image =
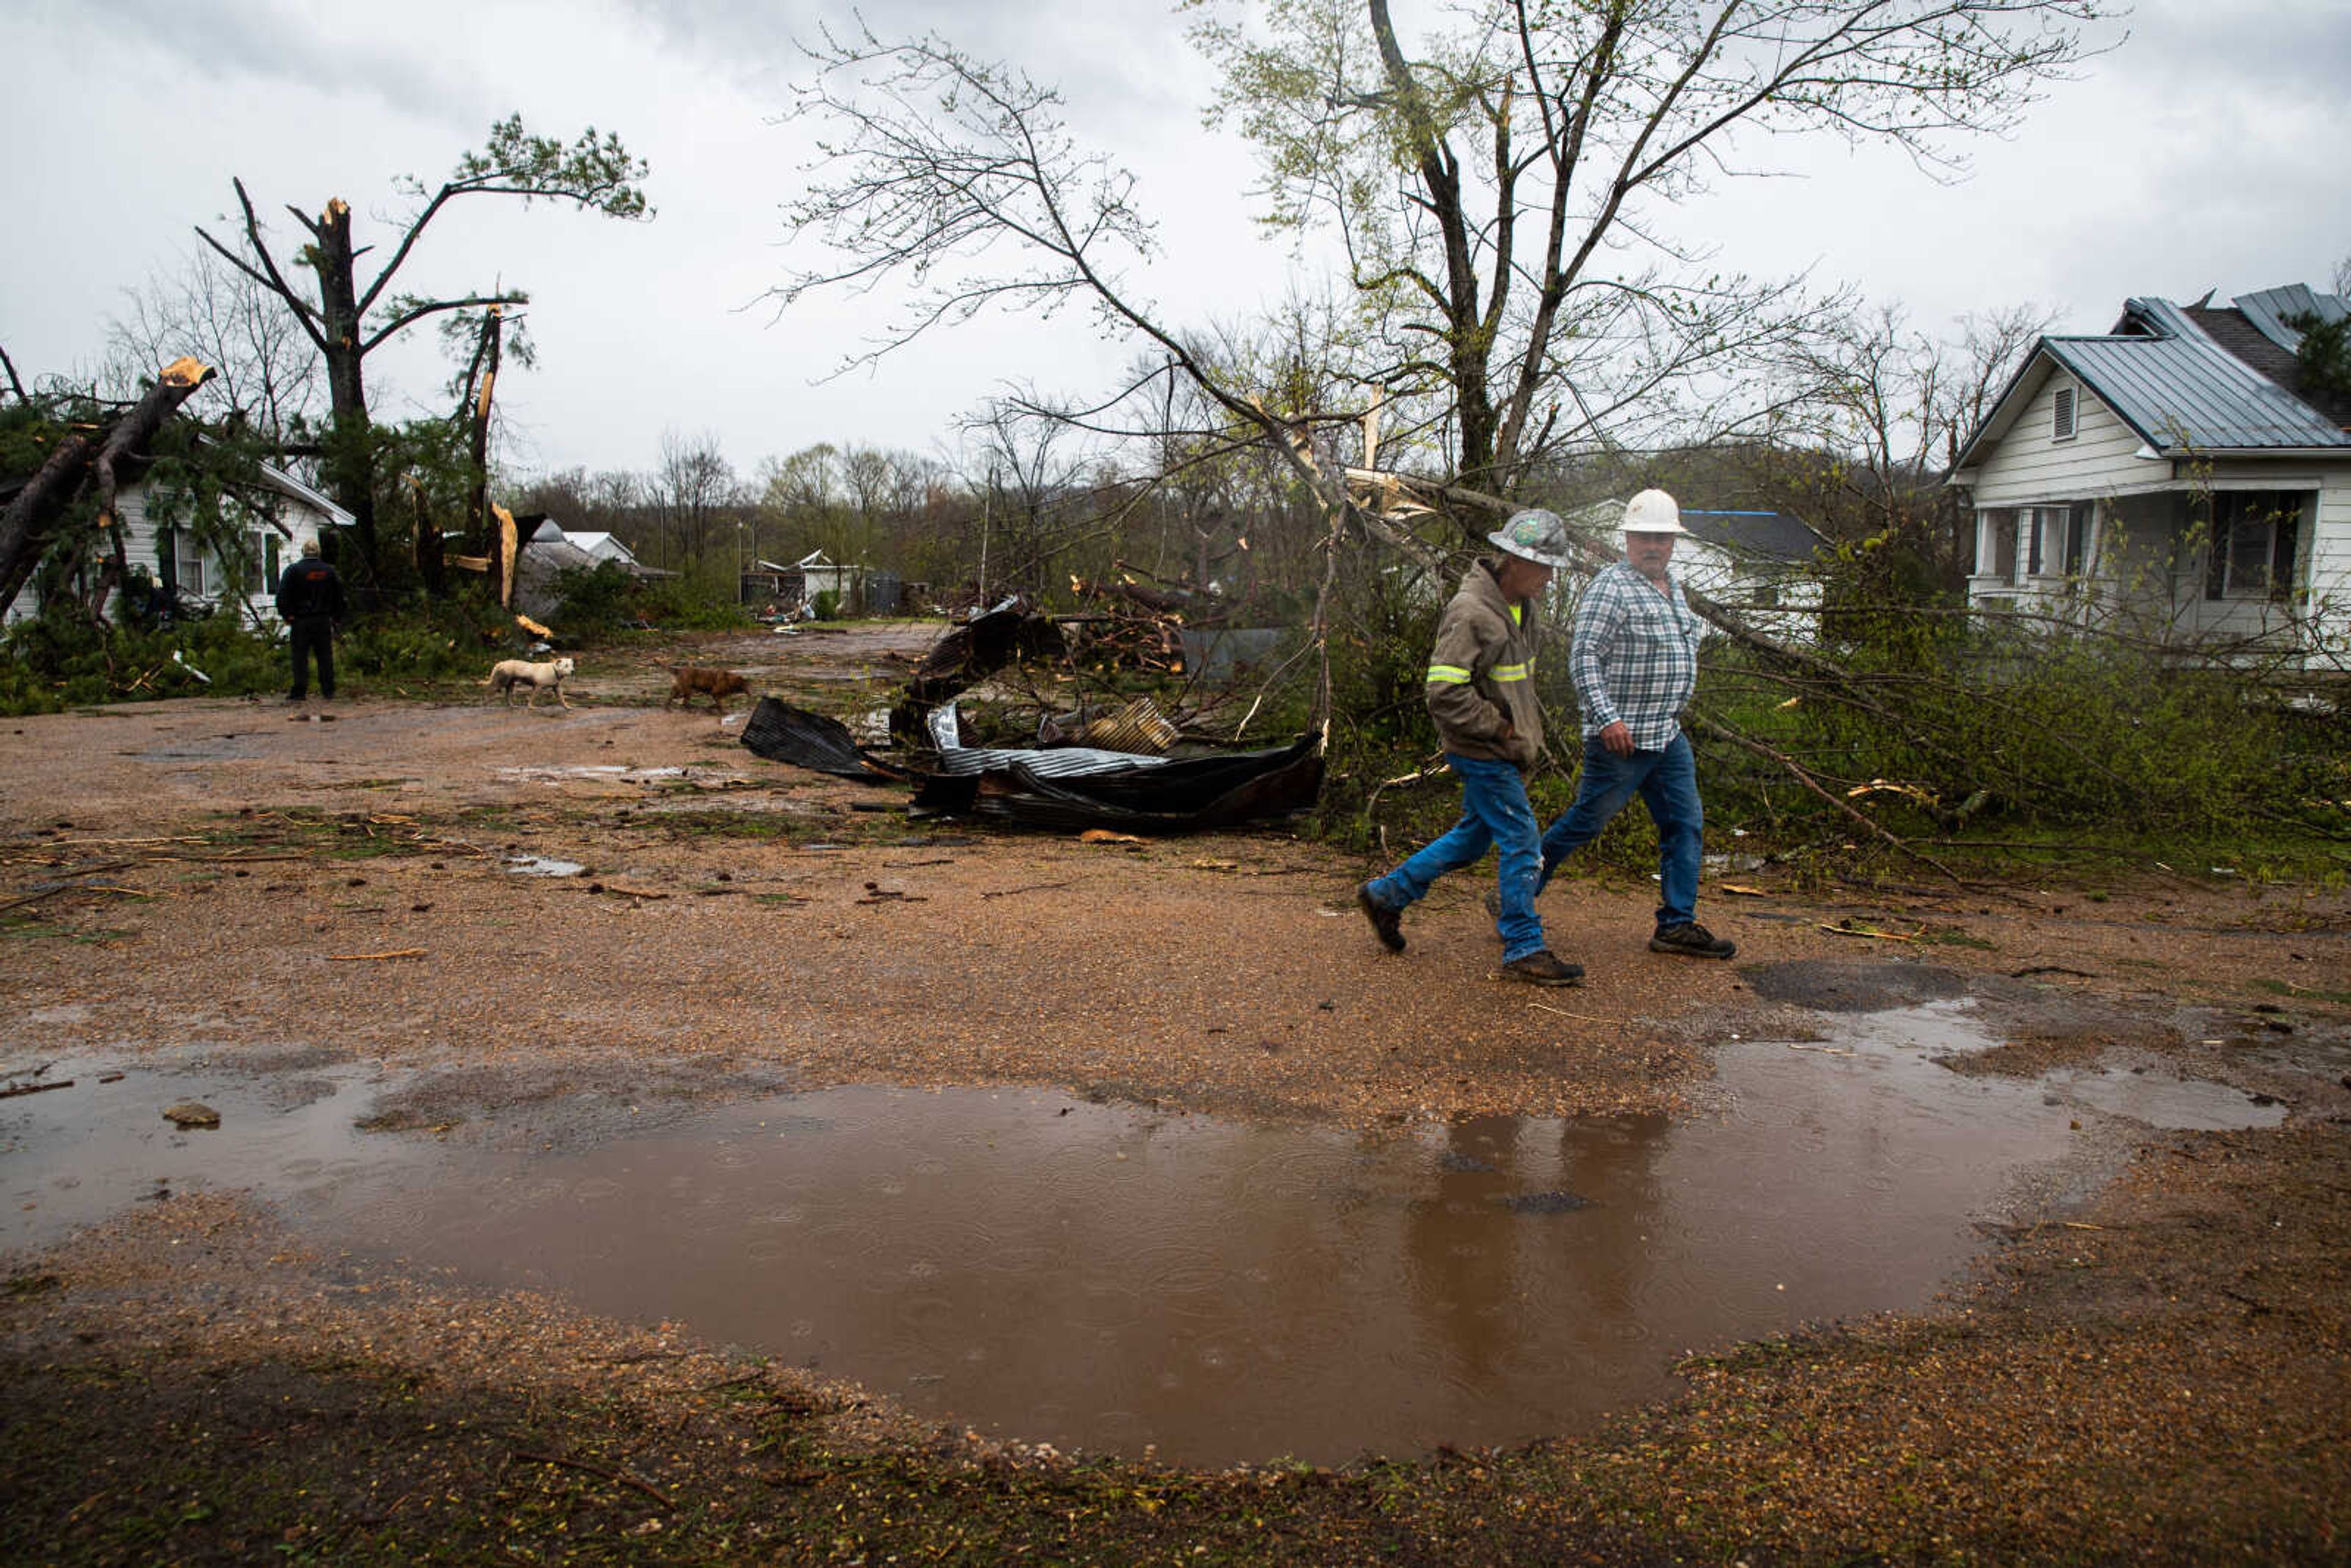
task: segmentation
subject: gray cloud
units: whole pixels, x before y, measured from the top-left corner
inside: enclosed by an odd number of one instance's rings
[[[78,20],[94,35],[103,30],[110,49],[131,38],[193,67],[193,79],[217,84],[225,78],[252,78],[246,89],[294,84],[428,120],[475,120],[482,87],[477,73],[445,48],[408,48],[403,32],[387,26],[383,13],[360,7],[336,8],[329,20],[306,7],[273,4],[268,0],[219,0],[194,5],[182,0],[119,0],[102,12],[80,12]]]

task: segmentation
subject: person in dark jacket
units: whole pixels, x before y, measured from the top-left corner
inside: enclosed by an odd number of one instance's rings
[[[1540,832],[1525,787],[1525,776],[1543,749],[1543,725],[1533,685],[1533,603],[1567,559],[1564,524],[1550,511],[1531,508],[1516,514],[1488,540],[1504,553],[1473,567],[1440,618],[1423,694],[1447,763],[1463,783],[1463,813],[1457,825],[1384,875],[1361,885],[1356,901],[1381,943],[1392,952],[1405,949],[1401,912],[1425,895],[1437,876],[1477,862],[1491,845],[1498,852],[1497,933],[1502,943],[1502,971],[1510,978],[1548,986],[1580,984],[1583,970],[1550,952],[1533,903],[1541,866]]]
[[[292,680],[287,700],[298,703],[307,700],[308,664],[315,660],[320,696],[330,700],[336,693],[331,643],[336,622],[345,611],[342,587],[332,567],[323,559],[316,538],[304,540],[299,559],[284,570],[276,591],[276,607],[289,629]]]

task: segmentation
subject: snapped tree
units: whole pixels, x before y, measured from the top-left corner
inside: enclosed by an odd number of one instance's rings
[[[1332,346],[1354,361],[1326,379],[1364,388],[1359,408],[1290,410],[1163,312],[1136,279],[1155,242],[1129,172],[1080,144],[1061,121],[1060,94],[1011,67],[976,60],[936,36],[887,43],[867,29],[823,37],[792,112],[823,127],[810,181],[786,214],[792,236],[828,247],[773,291],[784,308],[814,292],[910,279],[910,307],[854,364],[891,352],[994,306],[1046,310],[1082,300],[1281,456],[1326,509],[1332,566],[1343,537],[1368,538],[1431,570],[1443,556],[1409,522],[1437,507],[1501,507],[1537,462],[1593,439],[1707,374],[1798,339],[1816,319],[1791,285],[1721,277],[1665,231],[1670,205],[1730,169],[1740,136],[1808,132],[1885,141],[1948,166],[1954,137],[2008,127],[2037,88],[2083,55],[2082,30],[2105,13],[2099,0],[1485,0],[1447,13],[1452,29],[1408,42],[1388,0],[1277,0],[1261,35],[1210,19],[1197,36],[1227,74],[1219,107],[1260,150],[1272,218],[1301,230],[1327,227],[1342,241],[1364,329]],[[1436,487],[1349,471],[1325,435],[1361,427],[1384,392],[1393,449],[1435,448]],[[1323,636],[1329,572],[1312,632]]]
[[[483,150],[464,153],[451,175],[431,193],[412,178],[400,187],[421,204],[404,223],[381,266],[361,283],[357,263],[376,247],[356,244],[350,204],[332,198],[316,216],[291,205],[287,209],[309,237],[291,260],[311,276],[308,287],[298,287],[273,249],[243,180],[233,180],[243,220],[232,245],[200,228],[197,236],[240,272],[266,289],[298,322],[325,365],[329,402],[328,441],[322,472],[328,491],[356,518],[361,570],[372,580],[382,568],[376,515],[376,465],[364,369],[368,356],[415,323],[449,312],[528,303],[524,292],[496,289],[445,298],[389,292],[432,222],[453,202],[470,195],[561,201],[609,216],[634,219],[650,214],[642,188],[648,166],[629,155],[616,136],[589,128],[571,144],[528,133],[518,115],[494,124]]]

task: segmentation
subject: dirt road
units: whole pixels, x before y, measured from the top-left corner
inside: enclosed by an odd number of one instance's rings
[[[1876,1325],[1700,1376],[1700,1394],[1621,1442],[1520,1458],[1473,1485],[1442,1466],[1417,1478],[1401,1511],[1423,1556],[1497,1562],[1564,1542],[1625,1545],[1626,1557],[1759,1542],[1771,1554],[2030,1555],[2039,1546],[2180,1561],[2183,1543],[2298,1556],[2340,1547],[2346,1524],[2343,1127],[2351,1108],[2351,906],[2343,895],[2162,871],[2066,885],[1904,885],[1828,898],[1790,891],[1766,868],[1704,887],[1702,919],[1741,946],[1734,966],[1647,954],[1649,889],[1629,879],[1562,884],[1543,910],[1555,948],[1590,969],[1585,988],[1543,993],[1498,978],[1490,928],[1467,883],[1414,911],[1403,956],[1381,951],[1350,902],[1365,866],[1278,832],[1113,844],[909,820],[904,794],[765,763],[737,744],[740,716],[662,707],[668,677],[648,659],[583,655],[568,709],[359,692],[332,705],[191,700],[0,721],[0,960],[15,1006],[0,1065],[96,1052],[382,1061],[421,1075],[398,1116],[447,1132],[604,1083],[689,1099],[846,1083],[1016,1083],[1195,1111],[1366,1124],[1492,1113],[1684,1113],[1708,1095],[1709,1045],[1738,1035],[1801,1039],[1814,1015],[1925,977],[1978,994],[2010,1041],[1969,1070],[2025,1073],[2127,1058],[2283,1101],[2286,1132],[2154,1138],[2061,1246],[2029,1220],[1968,1319]],[[5,1322],[12,1382],[46,1396],[88,1371],[193,1356],[236,1377],[286,1376],[284,1325],[482,1402],[572,1399],[627,1333],[570,1322],[555,1303],[451,1302],[429,1286],[384,1284],[371,1304],[320,1289],[318,1260],[279,1260],[265,1218],[214,1200],[136,1215],[50,1259],[20,1259]],[[755,691],[883,702],[937,629],[910,624],[668,649],[750,673]],[[104,1561],[122,1538],[46,1469],[21,1499],[60,1561]],[[693,1375],[631,1373],[618,1441],[675,1441]],[[165,1439],[186,1411],[122,1394],[80,1408]],[[1290,1501],[1325,1540],[1364,1546],[1354,1502]],[[1117,1561],[1139,1539],[1120,1531],[1061,1537],[1066,1554]],[[1468,1520],[1549,1507],[1536,1535],[1463,1533]],[[825,1443],[852,1444],[871,1406],[834,1391]],[[2189,1431],[2206,1417],[2236,1446],[2227,1487]],[[914,1544],[874,1514],[852,1531],[860,1550]],[[1906,1506],[1880,1484],[1895,1453],[1921,1468]],[[1947,1425],[1941,1438],[1881,1407],[1890,1391]],[[2066,1401],[2081,1441],[2044,1436],[2051,1397]],[[2123,1516],[2176,1527],[2116,1547]],[[11,1416],[10,1462],[47,1448]],[[698,1377],[705,1352],[663,1342]]]

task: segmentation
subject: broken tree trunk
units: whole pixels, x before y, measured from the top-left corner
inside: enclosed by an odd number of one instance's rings
[[[500,365],[502,347],[502,308],[493,304],[486,310],[469,375],[469,385],[475,389],[465,416],[469,434],[471,471],[465,538],[469,550],[486,542],[489,535],[486,455],[495,383]]]
[[[214,373],[214,369],[184,356],[162,369],[153,388],[99,435],[77,433],[61,441],[16,497],[0,513],[0,606],[11,602],[26,583],[72,502],[94,478],[99,487],[103,522],[112,526],[120,463],[146,450],[167,420]]]

